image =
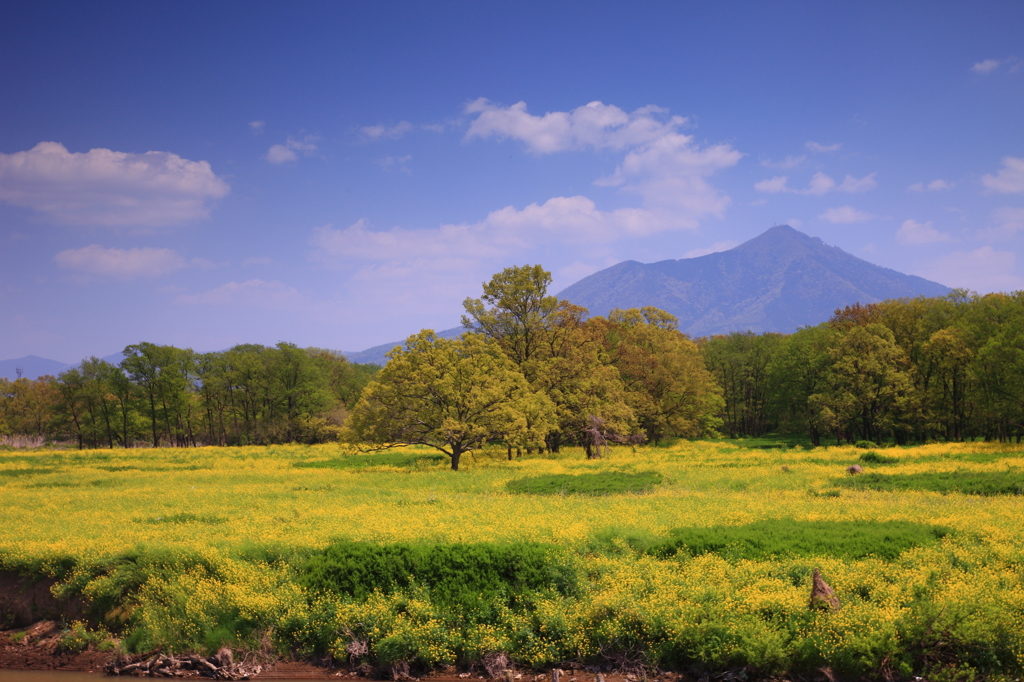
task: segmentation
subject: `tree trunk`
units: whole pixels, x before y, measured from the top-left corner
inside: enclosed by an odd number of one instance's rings
[[[462,449],[455,447],[453,447],[451,455],[451,471],[458,471],[460,458],[462,453]]]

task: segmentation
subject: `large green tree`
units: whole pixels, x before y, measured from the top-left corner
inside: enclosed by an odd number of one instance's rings
[[[553,422],[553,411],[547,397],[534,391],[516,366],[495,343],[478,334],[468,333],[456,340],[439,338],[432,330],[425,330],[406,339],[404,348],[399,347],[389,353],[389,362],[365,388],[349,419],[348,425],[355,436],[380,448],[414,444],[427,445],[449,456],[452,470],[458,470],[462,455],[495,440],[519,441],[531,430],[543,432]]]

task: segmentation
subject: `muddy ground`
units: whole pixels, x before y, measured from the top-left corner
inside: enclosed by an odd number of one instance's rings
[[[114,653],[89,650],[76,653],[61,650],[58,643],[60,628],[56,621],[41,621],[30,626],[0,631],[0,669],[73,671],[103,674],[106,666],[113,658]],[[352,679],[356,678],[387,679],[391,676],[372,672],[325,666],[306,661],[280,661],[264,663],[258,679]],[[478,682],[489,678],[483,671],[461,672],[453,667],[422,676],[406,677],[407,682],[416,679],[425,682]],[[512,674],[512,682],[552,682],[551,671],[521,670]],[[560,670],[560,682],[600,682],[596,673],[583,670]],[[641,682],[636,675],[627,674],[603,673],[603,682]],[[648,682],[685,682],[684,676],[671,673],[646,676]]]

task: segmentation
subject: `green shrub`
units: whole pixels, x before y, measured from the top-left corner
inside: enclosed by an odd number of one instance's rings
[[[860,455],[859,461],[866,463],[877,464],[889,464],[896,463],[900,460],[898,458],[881,455],[872,450],[870,450]]]
[[[495,544],[443,544],[435,545],[401,544],[381,545],[341,541],[310,557],[300,572],[299,583],[312,592],[331,592],[362,600],[377,590],[390,593],[415,587],[424,588],[435,606],[485,614],[498,604],[511,608],[521,605],[534,594],[553,592],[564,595],[576,592],[576,577],[561,551],[549,546],[531,543]]]
[[[662,474],[652,471],[638,473],[606,472],[573,475],[567,474],[558,474],[530,477],[511,481],[506,484],[508,490],[515,493],[543,495],[561,494],[602,495],[645,492],[662,482]]]
[[[854,447],[860,449],[869,449],[876,448],[879,446],[877,444],[871,441],[867,440],[859,440],[854,443]]]
[[[1017,471],[985,472],[956,471],[952,472],[934,472],[911,474],[881,474],[873,473],[834,480],[836,485],[856,489],[868,489],[882,491],[909,491],[913,490],[988,496],[993,495],[1024,495],[1024,472]]]
[[[947,528],[901,521],[796,521],[792,519],[773,519],[740,526],[715,526],[704,528],[682,528],[671,531],[672,537],[648,550],[651,554],[664,558],[679,555],[687,557],[713,553],[734,560],[744,559],[757,560],[769,558],[830,556],[851,559],[858,559],[873,555],[888,560],[895,558],[910,548],[935,542],[953,531]]]

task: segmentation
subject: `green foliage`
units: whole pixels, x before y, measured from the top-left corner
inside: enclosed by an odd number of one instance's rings
[[[662,474],[652,471],[634,473],[618,472],[605,472],[573,475],[567,474],[557,474],[516,479],[507,483],[506,487],[510,492],[538,495],[564,495],[577,494],[590,496],[646,492],[662,483]]]
[[[65,652],[76,653],[90,649],[101,651],[112,651],[115,645],[111,634],[103,627],[91,628],[84,621],[74,621],[68,628],[61,633],[58,643],[59,650]]]
[[[986,496],[997,495],[1024,495],[1024,472],[1017,470],[997,472],[958,471],[930,472],[910,474],[886,474],[868,473],[836,480],[835,484],[848,488],[887,491],[924,491]]]
[[[761,560],[769,558],[804,557],[833,557],[849,559],[859,559],[871,556],[892,560],[911,548],[936,542],[951,532],[948,528],[901,521],[851,521],[837,522],[815,521],[798,521],[783,518],[762,521],[740,526],[714,526],[703,528],[682,528],[671,531],[672,538],[649,549],[650,554],[661,557],[681,556],[692,557],[713,552],[731,560]]]
[[[450,458],[452,470],[458,470],[461,456],[494,440],[519,441],[533,434],[546,434],[553,422],[553,407],[547,396],[533,391],[514,363],[492,342],[477,334],[466,334],[457,340],[439,338],[429,329],[406,340],[406,348],[391,350],[389,363],[365,389],[350,418],[351,429],[358,438],[382,448],[400,445],[425,445],[443,452]]]
[[[877,443],[873,442],[869,440],[859,440],[854,443],[854,447],[861,449],[870,449],[878,447]]]
[[[870,450],[860,455],[859,461],[871,464],[893,464],[899,462],[899,458],[881,455],[872,450]]]
[[[496,616],[498,607],[515,608],[527,604],[539,594],[569,595],[577,591],[577,578],[571,566],[556,548],[532,543],[492,544],[402,544],[380,545],[340,541],[309,558],[300,573],[299,582],[312,593],[331,592],[363,601],[377,590],[386,594],[418,587],[423,589],[433,604],[441,608],[454,610],[491,620]]]
[[[432,465],[447,461],[445,455],[434,453],[383,452],[381,453],[352,455],[326,460],[316,460],[295,462],[293,466],[300,468],[357,469],[369,467],[382,466],[407,468],[422,464]]]

